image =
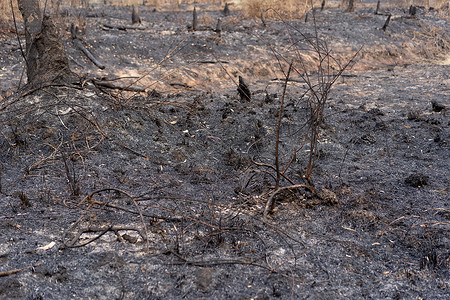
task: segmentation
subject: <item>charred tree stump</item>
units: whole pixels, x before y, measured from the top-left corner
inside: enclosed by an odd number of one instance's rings
[[[69,68],[69,63],[59,31],[49,16],[42,17],[39,5],[39,1],[35,0],[18,0],[19,8],[22,14],[24,21],[26,41],[26,49],[25,58],[27,69],[28,84],[35,86],[47,83],[51,83],[56,81],[61,82],[67,82],[71,83],[78,78]]]
[[[323,8],[324,10],[326,4],[326,0],[323,0],[321,4],[321,11],[323,11]]]
[[[142,24],[141,19],[139,15],[137,7],[134,4],[132,7],[132,25],[138,24]]]
[[[354,0],[349,0],[347,10],[346,8],[346,12],[354,12]]]
[[[222,19],[219,17],[217,21],[215,32],[219,35],[221,34],[222,30]]]
[[[223,11],[223,15],[225,16],[229,16],[230,15],[230,11],[228,3],[226,1],[225,6]]]
[[[195,31],[197,30],[198,26],[198,19],[197,14],[196,7],[194,7],[193,14],[192,30]]]
[[[376,8],[375,15],[378,15],[379,14],[380,6],[380,0],[378,0]]]
[[[410,16],[415,16],[416,14],[416,10],[417,12],[416,6],[412,5],[409,7],[409,12]]]
[[[388,15],[388,16],[382,28],[382,29],[384,32],[387,28],[389,24],[391,19],[391,15]]]
[[[251,99],[251,94],[250,90],[248,86],[245,82],[243,78],[240,75],[239,77],[239,83],[238,88],[237,90],[240,96],[241,101],[250,101]]]

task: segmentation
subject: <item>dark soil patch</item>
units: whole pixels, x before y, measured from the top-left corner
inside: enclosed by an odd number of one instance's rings
[[[273,164],[275,130],[283,76],[266,43],[283,52],[290,45],[284,25],[276,21],[263,28],[259,21],[241,19],[235,11],[225,21],[221,36],[208,29],[215,26],[203,23],[199,32],[189,32],[185,27],[191,13],[156,12],[140,8],[144,30],[129,31],[107,30],[101,24],[128,24],[128,11],[120,7],[97,10],[96,18],[86,17],[86,43],[108,65],[104,72],[96,70],[67,40],[67,50],[76,71],[94,76],[137,76],[150,72],[138,85],[149,86],[147,94],[130,94],[98,89],[88,80],[84,88],[48,87],[21,97],[13,96],[1,99],[0,174],[0,272],[23,269],[13,274],[0,273],[0,298],[63,299],[251,298],[394,299],[445,299],[449,297],[449,208],[448,204],[449,168],[449,122],[445,107],[449,107],[449,68],[438,54],[448,50],[449,16],[443,12],[418,10],[416,18],[394,18],[386,32],[380,30],[385,17],[375,16],[370,8],[344,15],[340,9],[330,9],[317,15],[318,29],[343,62],[364,44],[359,61],[336,83],[330,96],[319,141],[320,157],[312,175],[319,197],[305,190],[285,191],[276,196],[276,209],[267,223],[262,221],[263,208],[274,186],[273,173],[251,163],[248,156],[260,162]],[[304,85],[295,81],[289,84],[282,124],[281,150],[284,154],[297,147],[307,112]],[[20,56],[15,37],[2,37],[1,56],[2,78],[1,87],[4,95],[15,89],[21,71]],[[299,153],[288,174],[299,183],[307,162],[306,152]],[[241,101],[237,89],[237,74],[244,77],[252,92],[252,101]],[[303,32],[314,33],[312,24],[292,20]],[[182,44],[160,67],[153,67],[183,40]],[[207,12],[215,19],[221,12]],[[437,29],[431,37],[428,28]],[[444,106],[439,111],[434,103]]]

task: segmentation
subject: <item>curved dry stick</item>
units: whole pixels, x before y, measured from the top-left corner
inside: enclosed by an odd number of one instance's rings
[[[42,262],[39,263],[31,266],[30,266],[22,268],[16,269],[11,270],[7,271],[0,272],[0,277],[3,277],[15,274],[22,271],[32,268],[36,267],[42,264]]]
[[[275,202],[274,197],[279,193],[285,190],[304,188],[309,190],[313,193],[315,193],[315,190],[313,186],[302,184],[297,184],[299,185],[294,185],[278,188],[271,196],[266,203],[265,209],[264,212],[264,220],[266,220],[269,213],[273,210]]]
[[[55,156],[55,155],[60,149],[63,144],[63,143],[62,139],[60,143],[57,147],[54,147],[53,145],[46,143],[43,144],[46,145],[54,149],[53,153],[52,153],[46,157],[45,157],[42,159],[33,163],[33,164],[26,168],[26,172],[29,173],[33,170],[36,169],[38,169],[38,166],[42,163],[50,159]]]
[[[198,219],[194,217],[192,217],[182,213],[177,213],[175,210],[158,206],[150,205],[141,205],[144,206],[159,209],[176,214],[182,217],[190,220],[195,222],[217,230],[235,230],[240,228],[234,227],[227,227],[217,226]]]
[[[87,232],[91,232],[89,229],[78,232],[75,236],[68,244],[64,244],[64,248],[77,248],[85,246],[93,242],[98,239],[109,231],[112,227],[112,225],[109,226],[109,227],[103,230],[100,234],[84,243],[76,245],[75,246],[75,242],[79,239],[82,234]]]
[[[77,234],[68,245],[64,245],[66,249],[67,248],[77,248],[85,246],[93,242],[98,239],[109,231],[112,231],[118,234],[117,232],[122,230],[123,231],[136,231],[140,235],[144,242],[145,241],[149,240],[145,233],[142,233],[138,228],[125,226],[115,225],[110,225],[105,228],[99,227],[94,227],[90,226],[79,232]],[[98,232],[100,231],[101,233],[95,237],[84,243],[79,244],[75,245],[75,242],[79,239],[82,234],[92,232]]]
[[[123,194],[132,200],[137,210],[141,220],[146,236],[148,236],[148,230],[141,210],[135,198],[128,193],[122,190],[115,188],[105,188],[103,189],[97,190],[93,192],[87,196],[74,207],[78,207],[87,200],[89,201],[89,204],[85,211],[84,215],[96,204],[103,204],[103,203],[94,201],[93,202],[92,197],[96,194],[106,191],[115,191]],[[81,222],[83,215],[82,215],[73,225],[68,228],[72,228],[74,227],[79,223]],[[149,249],[149,242],[147,238],[146,241],[147,249]]]
[[[260,166],[269,168],[275,171],[277,171],[276,170],[275,166],[269,164],[257,162],[253,160],[249,154],[248,153],[248,157],[251,163],[255,164],[256,166]],[[295,185],[295,182],[288,177],[284,173],[280,173],[281,176],[288,181],[293,185]]]

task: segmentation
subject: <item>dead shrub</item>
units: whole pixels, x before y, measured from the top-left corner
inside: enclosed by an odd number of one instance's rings
[[[316,28],[313,34],[306,34],[294,26],[288,24],[282,16],[277,15],[284,24],[286,33],[290,44],[287,50],[278,49],[269,45],[284,77],[280,101],[277,116],[277,121],[273,143],[275,148],[274,157],[268,158],[268,161],[256,161],[249,157],[255,165],[265,168],[274,172],[273,177],[275,181],[274,190],[266,203],[264,214],[265,219],[274,208],[277,195],[287,190],[305,189],[318,198],[337,205],[337,200],[329,200],[331,193],[322,193],[313,185],[312,172],[319,157],[319,142],[321,126],[325,118],[325,110],[331,88],[344,71],[353,64],[353,60],[360,51],[356,52],[350,60],[342,62],[332,54],[332,50],[326,41],[320,38]],[[301,104],[304,123],[295,125],[291,130],[296,133],[295,138],[299,143],[292,148],[284,146],[283,140],[292,139],[293,135],[287,136],[285,129],[281,124],[285,108],[289,105],[293,105],[296,101]],[[303,83],[304,87],[299,98],[288,97],[288,87],[293,78],[297,81]],[[293,166],[300,163],[300,169],[292,172]],[[311,17],[315,20],[314,12]]]

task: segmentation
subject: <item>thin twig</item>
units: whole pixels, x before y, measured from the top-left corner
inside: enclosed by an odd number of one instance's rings
[[[16,269],[11,270],[7,271],[0,272],[0,277],[3,277],[15,274],[25,270],[33,268],[38,266],[42,264],[43,263],[39,263],[34,265],[22,268]]]
[[[281,176],[279,162],[279,148],[280,132],[282,115],[284,106],[284,102],[287,88],[288,82],[292,68],[293,62],[291,62],[289,66],[288,72],[287,72],[283,88],[283,91],[280,103],[278,119],[276,130],[275,151],[275,167],[277,176],[276,180],[275,189],[279,188]]]

